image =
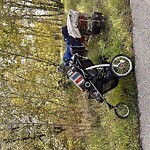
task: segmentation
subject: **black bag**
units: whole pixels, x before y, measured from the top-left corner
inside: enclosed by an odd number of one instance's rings
[[[80,61],[82,69],[83,68],[84,69],[88,67],[94,66],[93,62],[91,60],[87,59],[86,60],[82,60]],[[86,70],[86,72],[89,76],[92,81],[98,74],[98,70],[96,68],[92,68],[94,69]]]
[[[71,50],[72,55],[76,53],[77,53],[82,56],[84,55],[85,51],[85,47],[83,46],[71,46],[72,49]]]
[[[102,13],[97,12],[93,12],[95,13],[92,15],[92,20],[101,20],[102,18]]]
[[[100,32],[102,25],[102,13],[97,12],[94,12],[93,16],[92,14],[92,25],[91,29],[92,35],[100,34]]]

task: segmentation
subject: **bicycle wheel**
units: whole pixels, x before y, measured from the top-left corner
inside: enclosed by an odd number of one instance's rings
[[[110,67],[111,71],[113,72],[114,76],[119,77],[124,77],[128,75],[129,75],[129,74],[132,70],[132,63],[129,57],[124,55],[118,55],[114,57],[111,62]]]
[[[124,118],[128,117],[129,113],[129,109],[127,105],[124,103],[119,103],[115,106],[114,111],[115,109],[115,114],[120,118]]]

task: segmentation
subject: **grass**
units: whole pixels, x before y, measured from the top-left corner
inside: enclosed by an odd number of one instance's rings
[[[130,108],[130,114],[128,118],[124,119],[120,119],[116,117],[113,111],[108,109],[104,104],[100,104],[95,101],[91,101],[88,103],[89,107],[88,108],[90,113],[91,131],[87,136],[86,145],[87,145],[85,149],[90,150],[135,150],[139,150],[138,119],[138,113],[137,104],[136,100],[137,96],[136,82],[134,72],[131,72],[130,76],[120,79],[119,86],[107,94],[107,99],[110,103],[115,105],[119,102],[125,102]],[[91,14],[95,10],[103,13],[104,17],[106,18],[106,22],[105,29],[101,31],[101,34],[97,36],[92,38],[89,44],[88,49],[90,50],[89,57],[97,64],[99,60],[99,56],[106,56],[112,59],[115,55],[120,54],[125,54],[131,57],[134,62],[134,55],[132,49],[132,27],[131,10],[129,5],[128,0],[90,0],[85,2],[85,0],[78,0],[78,3],[74,0],[70,2],[74,5],[70,5],[69,0],[68,0],[66,4],[66,8],[76,9],[82,12],[87,12]],[[96,129],[92,129],[92,126],[97,127]]]

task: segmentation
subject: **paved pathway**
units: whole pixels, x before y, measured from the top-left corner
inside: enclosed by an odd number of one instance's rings
[[[150,150],[150,0],[130,0],[132,10],[133,26],[133,37],[135,56],[135,68],[137,80],[138,90],[138,99],[140,114],[140,128],[141,132],[140,136],[142,144],[143,150]]]

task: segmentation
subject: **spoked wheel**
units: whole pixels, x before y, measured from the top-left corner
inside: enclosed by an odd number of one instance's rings
[[[124,118],[128,117],[129,113],[129,109],[127,105],[124,103],[119,103],[114,107],[115,113],[119,118]]]
[[[118,55],[114,57],[111,62],[110,66],[111,70],[116,77],[123,77],[129,75],[129,74],[132,70],[132,63],[129,57],[124,55]]]

